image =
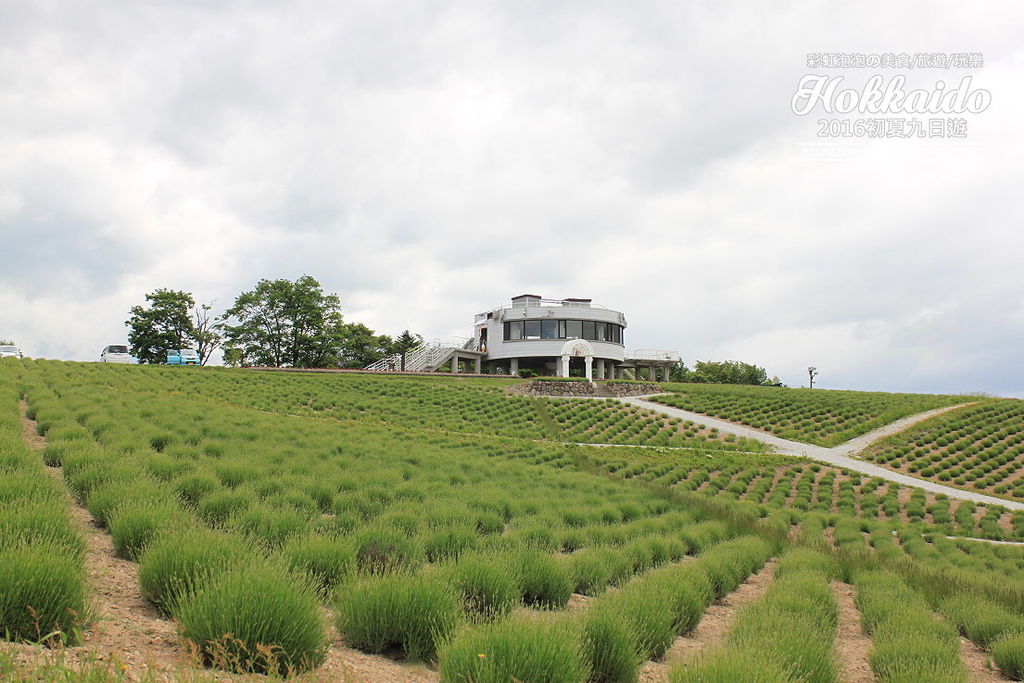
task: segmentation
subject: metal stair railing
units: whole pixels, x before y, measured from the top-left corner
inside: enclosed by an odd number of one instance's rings
[[[416,372],[426,371],[430,372],[434,371],[450,359],[454,353],[460,350],[477,350],[477,345],[474,339],[456,337],[442,341],[436,338],[431,342],[422,344],[408,351],[406,355],[405,371]],[[400,371],[402,367],[401,360],[401,354],[394,354],[366,366],[365,370],[376,371]]]

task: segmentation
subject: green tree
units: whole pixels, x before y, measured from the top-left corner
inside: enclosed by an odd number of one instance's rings
[[[752,364],[736,361],[696,361],[694,367],[694,374],[698,377],[697,381],[723,384],[765,385],[770,383],[765,369]]]
[[[399,354],[401,358],[400,370],[405,371],[406,367],[406,360],[408,352],[412,350],[423,343],[422,337],[418,334],[412,334],[409,330],[405,330],[393,341],[393,352]]]
[[[394,352],[393,347],[393,341],[388,335],[376,335],[373,330],[360,323],[347,323],[343,325],[341,345],[339,351],[338,366],[346,368],[363,368]]]
[[[335,294],[326,294],[317,280],[307,274],[292,282],[286,279],[260,280],[254,289],[240,294],[222,318],[226,348],[239,350],[246,363],[260,366],[323,367],[337,365],[345,336],[345,327],[340,310],[340,298]]]
[[[670,368],[670,381],[675,382],[699,382],[695,375],[686,365],[684,361],[680,361]]]
[[[125,323],[129,328],[128,338],[132,353],[140,363],[163,363],[166,359],[166,350],[171,349],[190,348],[195,346],[195,328],[192,315],[196,305],[191,293],[183,291],[164,289],[158,289],[145,295],[146,305],[138,305],[130,308],[130,317]]]
[[[226,366],[231,367],[243,367],[246,363],[241,349],[237,348],[224,348],[223,359]]]
[[[220,347],[223,341],[221,326],[217,319],[212,313],[212,306],[205,303],[193,305],[191,311],[193,324],[192,337],[202,365],[206,364],[214,351]]]

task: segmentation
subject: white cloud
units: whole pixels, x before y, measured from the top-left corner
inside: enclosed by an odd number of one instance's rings
[[[148,3],[132,5],[19,3],[0,9],[0,336],[15,336],[32,354],[86,359],[123,336],[127,309],[156,287],[184,288],[223,305],[261,278],[312,274],[341,295],[347,316],[393,334],[409,327],[429,337],[468,333],[473,314],[526,289],[550,296],[588,296],[628,314],[630,346],[677,348],[688,360],[730,357],[758,362],[790,384],[801,384],[806,364],[817,363],[827,386],[944,391],[978,389],[1024,395],[1024,375],[1011,351],[1022,332],[1024,281],[1016,262],[1022,246],[1020,88],[1024,59],[1018,37],[1024,10],[1008,1],[966,14],[954,4],[769,5],[572,3],[347,3],[344,8],[312,0],[300,3]],[[971,119],[969,140],[922,145],[892,139],[869,145],[846,161],[809,161],[800,143],[816,142],[814,121],[793,116],[788,105],[809,51],[983,51],[987,62],[975,80],[994,94],[991,109]]]

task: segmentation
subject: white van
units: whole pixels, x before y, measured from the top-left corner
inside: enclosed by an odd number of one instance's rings
[[[127,346],[123,345],[111,345],[104,348],[100,357],[100,362],[109,363],[117,363],[128,364],[132,362],[132,358],[129,353]]]
[[[21,350],[12,342],[8,342],[0,341],[0,358],[5,357],[15,357],[19,358],[23,357]]]

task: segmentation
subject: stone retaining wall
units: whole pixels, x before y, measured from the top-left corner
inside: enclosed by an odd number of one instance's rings
[[[631,396],[644,395],[658,393],[662,391],[659,385],[650,383],[631,383],[609,382],[599,382],[598,387],[606,387],[607,391],[613,396]]]
[[[527,396],[580,397],[608,397],[631,396],[656,393],[661,391],[657,385],[645,383],[636,383],[569,381],[534,379],[513,386],[506,389],[508,393]]]

